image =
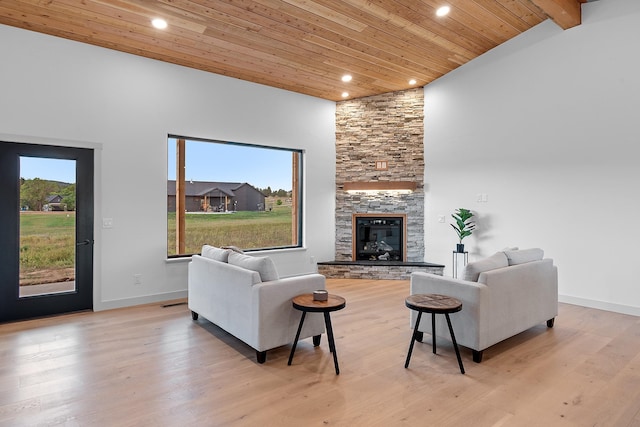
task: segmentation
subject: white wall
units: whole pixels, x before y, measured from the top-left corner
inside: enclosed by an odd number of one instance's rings
[[[286,275],[315,270],[311,259],[332,259],[334,249],[335,103],[101,48],[0,25],[0,80],[3,84],[0,99],[0,141],[51,143],[96,148],[96,225],[94,309],[102,309],[186,296],[186,262],[166,262],[166,195],[167,135],[171,133],[187,136],[302,149],[306,151],[305,184],[304,239],[307,250],[288,251],[274,255],[280,274]],[[101,229],[102,218],[113,218],[113,229]],[[143,284],[133,286],[133,274],[142,274]]]
[[[639,258],[640,169],[635,155],[640,137],[640,58],[638,51],[640,36],[640,2],[633,0],[604,0],[583,4],[583,24],[565,32],[549,20],[425,87],[426,260],[447,265],[446,274],[451,274],[451,254],[456,242],[450,215],[457,207],[471,208],[477,215],[478,231],[465,241],[471,260],[481,258],[507,246],[540,247],[558,264],[561,301],[640,315],[640,286],[635,265]],[[488,202],[477,203],[477,194],[487,194]],[[437,222],[440,215],[446,215],[445,224]]]

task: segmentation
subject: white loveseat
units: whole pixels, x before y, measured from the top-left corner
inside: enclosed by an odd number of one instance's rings
[[[462,311],[450,316],[457,343],[472,350],[474,362],[481,362],[484,350],[493,345],[528,329],[540,323],[546,322],[548,327],[552,327],[558,312],[558,300],[557,269],[551,259],[543,259],[543,251],[537,248],[521,250],[509,250],[498,252],[490,257],[467,265],[461,279],[420,272],[411,273],[410,294],[441,294],[457,298],[462,302]],[[443,316],[436,316],[436,336],[451,340],[448,328]],[[431,316],[423,316],[418,329],[421,334],[417,337],[420,341],[423,332],[431,333]],[[417,313],[412,309],[410,323],[412,329],[415,324]]]
[[[263,364],[266,359],[266,351],[293,342],[302,312],[293,309],[291,299],[297,295],[325,288],[325,277],[319,274],[309,274],[291,277],[279,278],[273,261],[267,257],[250,256],[235,251],[204,245],[201,255],[193,255],[188,267],[188,305],[194,321],[202,316],[255,349],[258,362]],[[322,314],[310,313],[306,318],[299,339],[314,337],[314,345],[320,345],[320,336],[324,331],[324,322]]]

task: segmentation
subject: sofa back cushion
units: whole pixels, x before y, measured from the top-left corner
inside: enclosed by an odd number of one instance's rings
[[[229,254],[231,251],[227,249],[224,249],[204,244],[201,251],[201,256],[218,261],[227,263],[228,261]]]
[[[504,252],[508,260],[508,265],[517,265],[535,261],[543,260],[544,252],[541,248],[530,248],[532,249],[514,250],[508,250]]]
[[[487,271],[509,266],[507,257],[504,252],[498,252],[487,258],[473,262],[467,264],[464,269],[463,279],[469,281],[477,282],[481,272]]]
[[[251,256],[231,251],[228,256],[228,260],[229,264],[238,266],[250,270],[258,272],[263,282],[275,280],[279,278],[275,265],[271,258],[264,256]]]

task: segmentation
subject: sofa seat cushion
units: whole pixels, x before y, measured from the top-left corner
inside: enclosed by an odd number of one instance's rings
[[[464,269],[463,279],[468,281],[477,282],[479,277],[480,273],[487,271],[509,266],[507,257],[504,252],[498,252],[491,256],[468,264],[467,264]]]
[[[250,270],[260,273],[261,281],[265,282],[279,279],[275,264],[272,259],[266,256],[251,256],[231,251],[228,256],[228,260],[229,264],[238,266]]]
[[[227,263],[228,261],[229,254],[232,251],[228,249],[224,249],[204,244],[201,251],[201,256],[218,261]]]
[[[509,266],[522,264],[530,262],[542,260],[544,255],[544,251],[539,248],[530,248],[532,249],[513,250],[509,250],[504,252],[508,260],[508,264]]]

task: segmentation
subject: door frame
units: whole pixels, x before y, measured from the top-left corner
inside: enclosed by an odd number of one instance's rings
[[[82,310],[93,309],[93,284],[94,258],[93,254],[94,228],[94,148],[34,144],[27,142],[13,142],[0,139],[0,191],[3,195],[0,207],[0,219],[7,225],[0,228],[0,246],[3,260],[0,264],[0,321],[7,321],[58,314]],[[19,211],[20,207],[19,192],[19,160],[20,156],[68,159],[76,161],[76,243],[88,240],[91,244],[76,246],[75,274],[76,286],[75,291],[58,294],[48,294],[19,298]]]

